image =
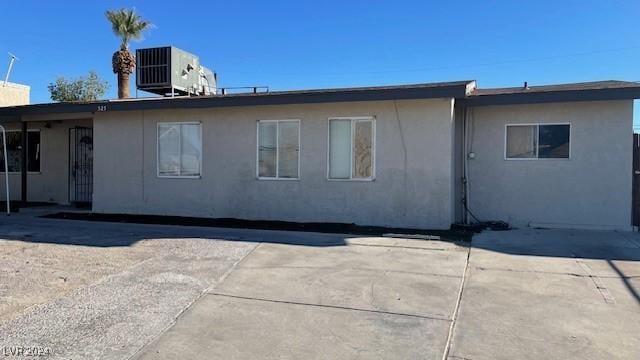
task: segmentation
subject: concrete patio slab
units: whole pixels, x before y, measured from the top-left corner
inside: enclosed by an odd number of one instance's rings
[[[449,322],[418,317],[393,315],[364,311],[356,311],[318,306],[312,306],[211,295],[206,295],[183,315],[178,323],[156,342],[147,348],[139,355],[140,359],[336,359],[438,359],[442,354]]]
[[[240,265],[244,268],[331,268],[373,270],[393,272],[405,272],[421,274],[429,274],[445,276],[460,276],[461,270],[465,265],[468,247],[456,246],[447,251],[415,248],[398,248],[390,246],[363,246],[359,244],[348,246],[315,247],[299,246],[289,246],[278,244],[263,244],[248,260]],[[395,240],[389,239],[391,245]]]
[[[402,238],[402,235],[398,234],[393,237],[388,236],[382,237],[374,237],[352,236],[346,238],[346,243],[350,245],[376,246],[410,248],[436,250],[460,250],[464,251],[466,245],[461,243],[457,243],[449,241],[439,240],[430,240],[418,239]]]
[[[143,350],[141,358],[169,359],[174,357],[247,359],[260,358],[418,358],[437,359],[442,357],[450,323],[466,262],[468,248],[451,244],[444,246],[435,242],[412,243],[390,238],[365,238],[354,241],[352,236],[344,246],[296,246],[276,244],[261,244],[228,275],[223,282],[215,286],[178,321],[175,326],[153,344]]]
[[[364,309],[448,319],[453,311],[466,259],[466,252],[431,250],[420,248],[398,248],[383,246],[363,246],[355,245],[325,248],[311,247],[295,247],[272,244],[263,244],[235,269],[224,282],[211,291],[215,293],[263,299]]]
[[[636,241],[638,234],[608,232],[524,229],[510,232],[486,232],[474,238],[471,252],[468,276],[465,285],[449,359],[533,359],[550,358],[573,359],[640,359],[640,312],[639,281],[622,273],[637,274],[640,270],[640,250]]]
[[[472,270],[466,286],[453,342],[452,358],[477,359],[536,359],[551,358],[574,359],[634,359],[640,357],[640,337],[632,334],[640,334],[640,308],[636,305],[608,304],[589,278],[557,275]]]
[[[610,232],[527,229],[498,232],[487,231],[475,237],[470,247],[441,241],[273,231],[104,223],[33,218],[24,214],[0,219],[0,269],[0,346],[43,346],[52,349],[50,359],[211,358],[405,358],[442,359],[469,249],[469,265],[448,359],[531,359],[546,358],[583,359],[640,358],[640,235]]]
[[[352,269],[308,268],[285,268],[257,269],[237,268],[224,283],[210,292],[212,293],[317,305],[336,306],[421,316],[443,319],[448,319],[453,311],[460,283],[460,277],[425,275],[406,272],[402,273]]]

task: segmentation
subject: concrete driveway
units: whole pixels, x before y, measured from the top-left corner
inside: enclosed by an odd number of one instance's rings
[[[504,232],[485,232],[473,239],[468,272],[450,354],[454,359],[640,359],[640,238],[637,233],[619,233],[615,232],[524,229]]]
[[[443,359],[483,359],[544,358],[583,359],[640,358],[640,237],[627,233],[532,230],[486,232],[474,238],[471,247],[450,242],[344,236],[324,234],[105,223],[43,219],[24,214],[0,219],[0,254],[0,353],[21,348],[38,347],[48,350],[51,359],[178,359],[279,359],[316,358]]]
[[[348,246],[318,247],[262,244],[240,262],[224,282],[212,288],[180,318],[176,325],[142,353],[143,359],[208,358],[232,359],[321,358],[343,359],[350,358],[394,358],[401,359],[441,357],[460,287],[468,249],[449,243],[429,241],[359,238],[347,240]]]

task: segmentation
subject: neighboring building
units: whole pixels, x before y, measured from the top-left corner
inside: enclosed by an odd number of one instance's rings
[[[25,105],[30,103],[30,87],[28,86],[12,83],[8,82],[0,81],[0,107],[9,106]]]
[[[93,212],[344,223],[398,227],[444,229],[457,222],[471,221],[463,200],[468,198],[468,209],[481,220],[504,220],[516,226],[543,226],[631,230],[632,184],[632,129],[633,99],[640,97],[640,84],[617,81],[498,89],[477,89],[474,81],[453,82],[395,86],[144,99],[30,105],[0,109],[0,118],[6,126],[27,133],[26,167],[17,146],[11,146],[10,157],[12,199],[61,203],[91,202]],[[22,138],[16,131],[14,145]]]

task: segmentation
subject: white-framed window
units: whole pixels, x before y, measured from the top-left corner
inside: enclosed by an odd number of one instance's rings
[[[281,180],[295,180],[299,179],[300,163],[300,120],[296,119],[289,119],[285,120],[261,120],[257,121],[257,165],[256,174],[258,179]]]
[[[200,122],[175,122],[171,123],[157,123],[157,177],[163,177],[197,178],[201,176],[202,158],[202,127]]]
[[[375,119],[372,117],[340,117],[340,118],[328,118],[328,163],[327,176],[329,180],[373,180],[375,176]]]
[[[13,173],[21,172],[22,156],[22,134],[21,130],[6,130],[8,172]],[[33,173],[39,173],[41,170],[41,134],[39,129],[27,129],[27,171]],[[4,173],[4,156],[0,156],[0,168],[0,173]],[[0,141],[0,155],[2,152],[2,145]]]
[[[510,160],[543,159],[570,159],[570,139],[571,127],[569,123],[541,123],[539,124],[507,124],[505,128],[505,159]]]

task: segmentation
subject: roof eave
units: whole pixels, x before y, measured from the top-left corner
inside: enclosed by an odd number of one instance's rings
[[[534,104],[560,102],[595,101],[612,100],[631,100],[640,98],[640,87],[627,87],[623,88],[593,89],[579,90],[557,91],[522,93],[486,95],[471,95],[464,99],[459,100],[458,104],[469,106],[513,105],[520,104]]]
[[[251,106],[345,102],[400,100],[439,98],[462,98],[467,96],[468,83],[463,82],[459,84],[442,86],[425,86],[352,90],[341,91],[313,92],[269,93],[257,95],[246,95],[172,98],[136,101],[103,101],[87,103],[59,103],[41,104],[4,108],[0,108],[0,116],[14,116],[51,113],[60,113],[120,111],[170,109],[201,108],[229,107],[234,106]]]

